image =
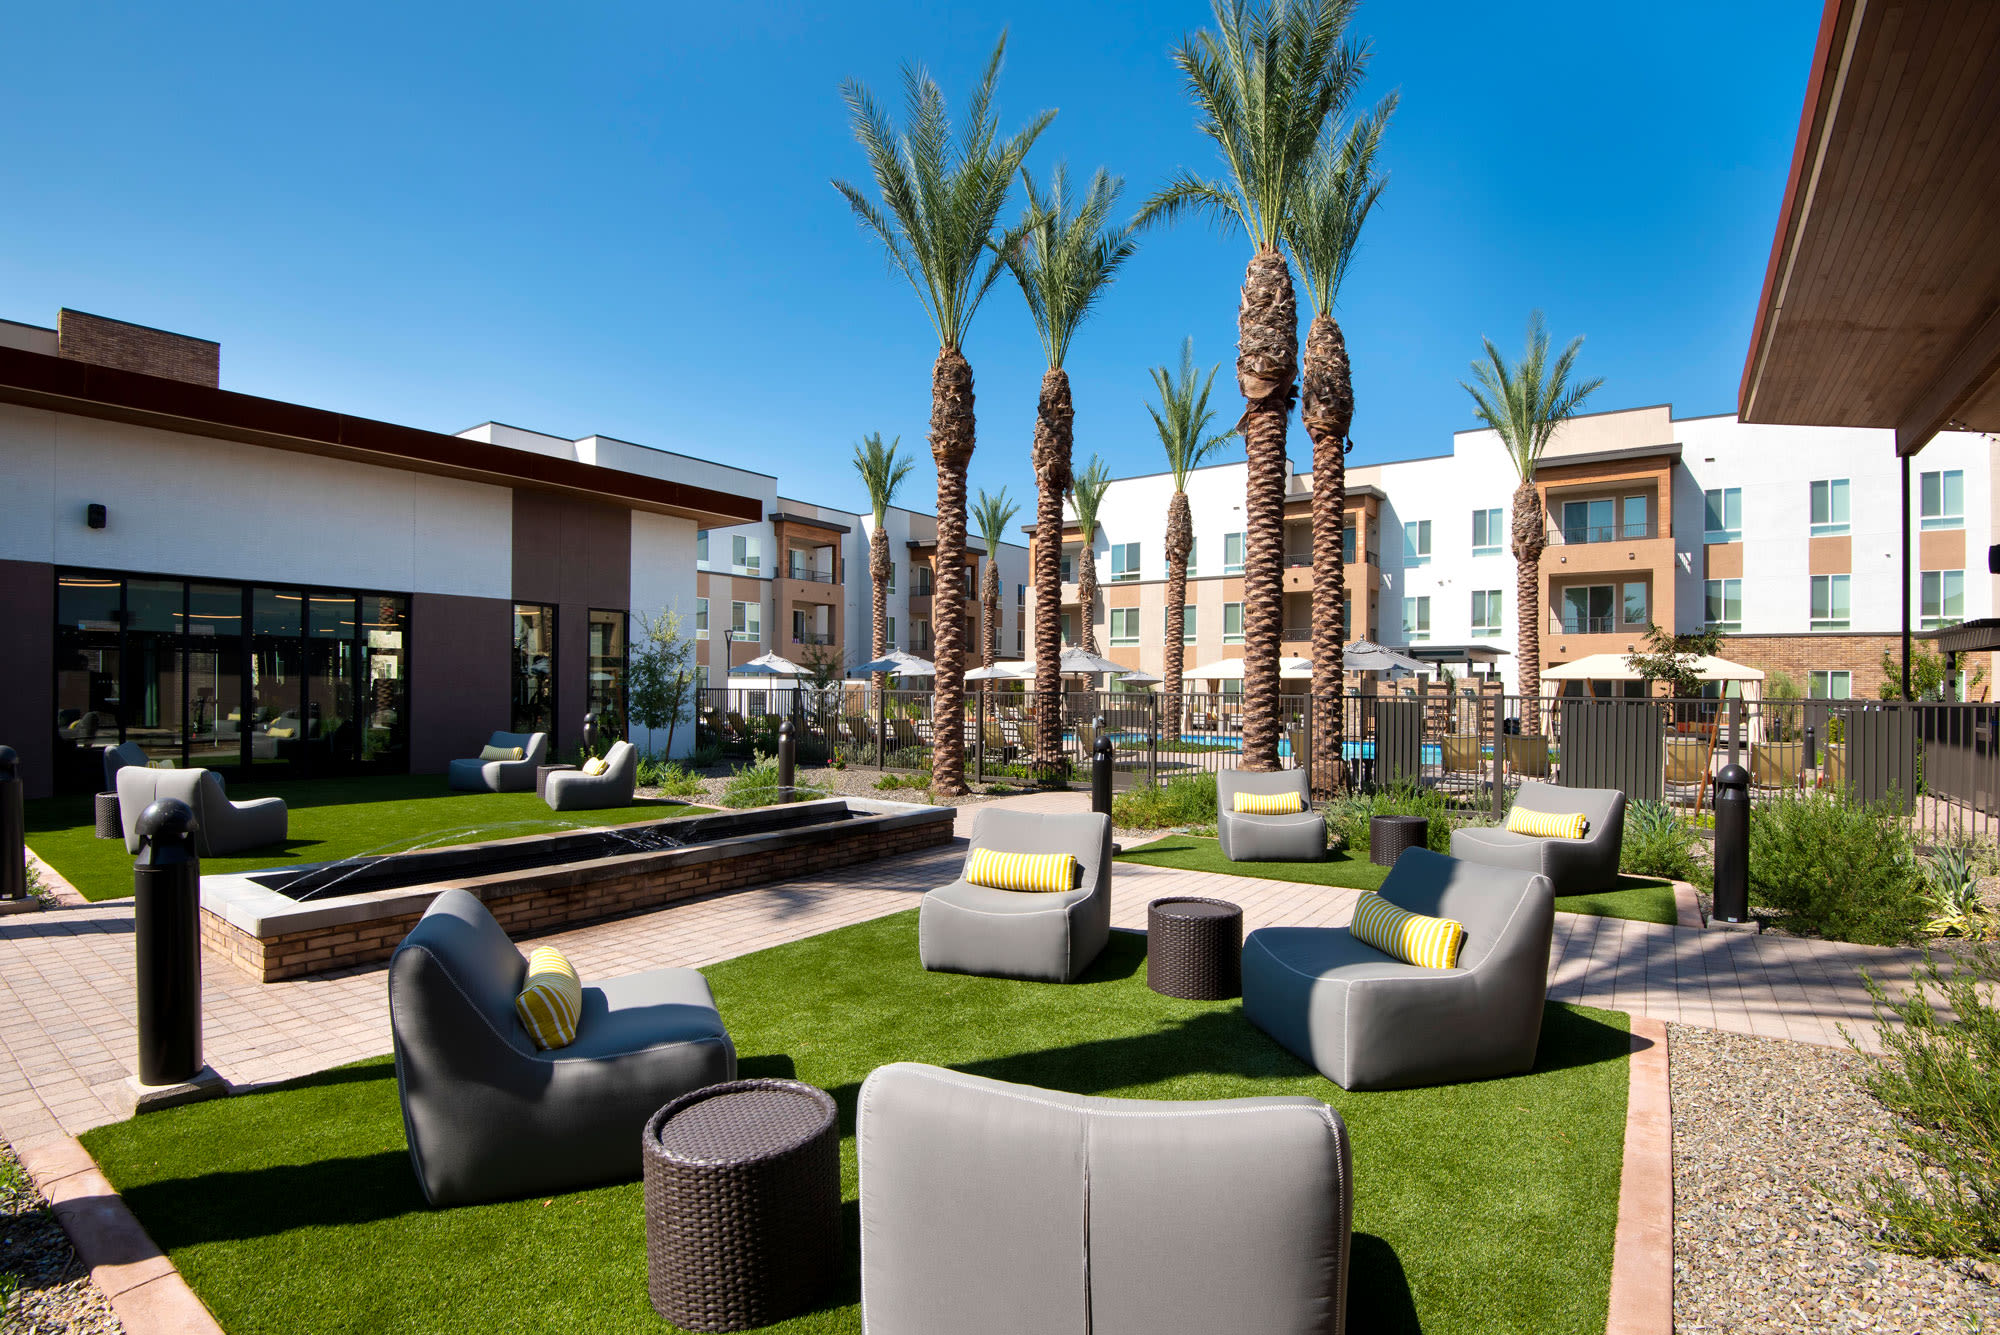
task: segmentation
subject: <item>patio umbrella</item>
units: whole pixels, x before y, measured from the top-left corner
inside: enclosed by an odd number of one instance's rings
[[[1062,651],[1059,670],[1062,675],[1086,674],[1091,675],[1102,673],[1121,674],[1128,670],[1124,666],[1096,654],[1087,652],[1079,648],[1073,648]]]
[[[1141,670],[1125,673],[1120,680],[1126,683],[1136,685],[1148,685],[1160,683],[1163,679],[1157,675]]]
[[[729,669],[729,675],[758,676],[802,676],[807,674],[804,668],[774,652],[767,653],[745,663]]]
[[[983,667],[971,670],[964,674],[964,680],[968,682],[997,681],[1013,681],[1033,679],[1033,665],[1023,662],[997,662],[991,668]]]
[[[846,675],[850,677],[863,677],[879,673],[908,676],[930,676],[935,674],[935,664],[902,651],[892,651],[882,658],[851,668]]]
[[[1421,662],[1370,640],[1360,639],[1346,645],[1343,650],[1343,667],[1345,671],[1366,672],[1386,672],[1392,675],[1420,673],[1424,666]]]
[[[1183,671],[1183,680],[1241,680],[1244,675],[1243,659],[1239,657],[1218,660]],[[1302,657],[1286,657],[1280,659],[1280,679],[1300,680],[1310,679],[1312,675],[1311,661]]]

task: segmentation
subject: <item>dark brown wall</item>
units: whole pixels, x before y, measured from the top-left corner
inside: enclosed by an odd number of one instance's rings
[[[565,754],[579,744],[587,696],[588,613],[591,608],[626,610],[630,599],[631,511],[618,504],[517,488],[513,494],[513,587],[516,600],[557,605],[557,648],[556,737],[551,739],[551,754]]]
[[[413,773],[442,773],[452,759],[477,755],[491,733],[511,725],[512,604],[504,599],[418,593],[412,595],[412,630],[410,655],[411,767]]]
[[[58,335],[59,357],[212,387],[219,386],[219,343],[71,310],[65,308],[59,312]]]
[[[54,567],[48,563],[0,561],[0,625],[6,626],[6,643],[0,654],[0,744],[13,746],[20,758],[20,773],[28,798],[48,796],[53,792],[54,694],[52,666],[54,650]]]

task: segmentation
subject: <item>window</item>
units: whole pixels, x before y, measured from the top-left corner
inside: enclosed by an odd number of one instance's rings
[[[709,561],[708,546],[709,534],[707,530],[699,530],[696,535],[696,560],[698,569],[706,569]]]
[[[1428,639],[1430,631],[1430,596],[1405,597],[1403,601],[1403,631],[1406,642]]]
[[[1198,555],[1199,539],[1191,539],[1185,566],[1185,574],[1189,577],[1196,576],[1198,568]]]
[[[1474,590],[1471,595],[1472,633],[1474,637],[1492,637],[1502,634],[1502,590]]]
[[[1582,544],[1612,541],[1616,535],[1614,524],[1614,503],[1609,497],[1588,500],[1568,501],[1563,504],[1562,523],[1563,541],[1567,544]]]
[[[758,538],[739,534],[732,536],[732,565],[737,572],[755,575],[760,573],[760,556]]]
[[[1109,627],[1110,643],[1115,646],[1137,645],[1139,641],[1139,608],[1112,608],[1109,615]]]
[[[1808,689],[1810,698],[1841,699],[1851,698],[1851,672],[1847,670],[1813,670],[1808,673],[1809,682]]]
[[[736,601],[732,605],[731,640],[761,642],[761,603]]]
[[[695,620],[695,636],[697,640],[707,640],[709,636],[709,600],[705,597],[698,597],[696,601]]]
[[[1112,544],[1110,550],[1112,571],[1111,580],[1115,582],[1136,580],[1140,578],[1140,542]]]
[[[1072,645],[1076,642],[1074,631],[1073,613],[1065,612],[1061,616],[1061,635],[1063,643],[1067,645]]]
[[[1563,634],[1588,634],[1609,633],[1616,629],[1613,607],[1614,589],[1611,585],[1570,586],[1562,590],[1561,616]]]
[[[1725,631],[1739,631],[1741,627],[1741,578],[1706,580],[1704,586],[1705,621],[1708,626]]]
[[[889,563],[886,590],[888,594],[894,594],[897,590],[897,566],[893,561]]]
[[[1473,555],[1497,554],[1502,550],[1506,534],[1502,508],[1491,508],[1473,511]]]
[[[1964,481],[1962,469],[1938,472],[1925,472],[1920,475],[1921,528],[1926,530],[1962,528],[1964,523]]]
[[[1645,582],[1624,582],[1621,589],[1621,614],[1624,624],[1631,626],[1645,626],[1650,622],[1649,589]]]
[[[1027,584],[1017,584],[1017,606],[1024,607],[1026,602]]]
[[[553,606],[518,604],[513,608],[513,677],[512,732],[555,732],[556,635],[555,630],[556,610]]]
[[[1431,521],[1425,520],[1405,523],[1403,527],[1404,541],[1404,561],[1406,566],[1425,564],[1429,562],[1431,551]]]
[[[1625,539],[1639,539],[1650,536],[1648,528],[1648,501],[1645,495],[1635,495],[1622,498],[1621,509],[1621,537]]]
[[[1240,644],[1244,643],[1243,624],[1244,604],[1240,602],[1224,603],[1223,612],[1223,644]]]
[[[929,565],[913,565],[912,577],[913,585],[912,596],[921,597],[930,597],[933,592],[933,571]]]
[[[932,632],[931,622],[927,619],[913,617],[911,651],[922,654],[931,650],[934,642]]]
[[[606,745],[626,737],[627,614],[623,611],[591,609],[588,614],[588,675],[586,696],[588,707],[595,716],[597,737]]]
[[[1922,628],[1930,629],[1963,621],[1964,616],[1964,572],[1960,570],[1945,571],[1924,571],[1921,577]]]
[[[697,664],[694,670],[695,678],[695,688],[698,699],[708,691],[710,679],[708,666],[704,664]]]
[[[1741,541],[1741,488],[1727,488],[1706,490],[1704,494],[1705,504],[1704,539],[1706,543],[1728,543]]]
[[[1355,559],[1356,527],[1352,524],[1348,524],[1343,527],[1342,538],[1342,560],[1344,564],[1353,564]]]
[[[1239,532],[1224,534],[1224,574],[1239,574],[1243,571],[1245,532]]]
[[[1182,644],[1194,644],[1197,638],[1197,615],[1198,609],[1195,604],[1183,604],[1183,619]]]
[[[1810,496],[1811,536],[1831,536],[1849,533],[1849,480],[1845,478],[1810,482]]]
[[[1060,570],[1060,582],[1066,584],[1076,582],[1076,554],[1066,548],[1061,557]]]
[[[1812,576],[1810,582],[1810,616],[1812,629],[1845,629],[1849,627],[1850,609],[1850,575],[1834,575]]]
[[[897,647],[896,632],[896,620],[894,616],[885,617],[886,625],[886,642],[892,650]]]

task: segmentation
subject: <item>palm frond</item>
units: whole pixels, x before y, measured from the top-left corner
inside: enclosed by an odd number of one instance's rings
[[[1073,196],[1066,167],[1058,163],[1044,192],[1027,172],[1020,174],[1028,205],[1025,216],[999,253],[1014,273],[1024,293],[1050,368],[1061,368],[1075,333],[1137,247],[1135,224],[1111,225],[1108,218],[1122,191],[1123,181],[1098,168],[1080,198]]]
[[[1234,429],[1214,435],[1204,435],[1217,412],[1207,404],[1219,363],[1198,380],[1190,337],[1184,340],[1178,374],[1163,366],[1152,368],[1151,373],[1160,401],[1147,406],[1166,454],[1177,492],[1185,490],[1188,475],[1235,436]]]
[[[853,465],[868,492],[875,523],[878,529],[885,523],[886,513],[902,483],[915,466],[915,460],[909,456],[898,457],[899,436],[885,447],[880,432],[870,432],[854,446]]]
[[[922,66],[906,65],[904,126],[899,130],[862,83],[850,79],[841,85],[854,137],[864,151],[875,185],[876,199],[844,180],[833,181],[864,228],[882,243],[891,264],[912,285],[944,348],[962,348],[971,320],[1001,271],[989,258],[1002,209],[1028,151],[1055,113],[1043,112],[1012,137],[999,139],[993,95],[1007,39],[1002,33],[968,101],[964,121],[956,137],[943,93]]]
[[[1093,540],[1101,507],[1113,479],[1109,469],[1099,457],[1093,455],[1087,468],[1074,476],[1071,489],[1072,505],[1082,531],[1084,543],[1088,546]]]
[[[989,560],[997,558],[998,547],[1003,540],[1007,526],[1019,512],[1021,506],[1009,499],[1006,487],[1002,487],[998,495],[990,495],[982,488],[975,504],[971,510],[971,520],[983,538]]]
[[[1332,119],[1300,177],[1287,217],[1286,239],[1299,268],[1316,314],[1330,314],[1356,251],[1362,228],[1388,181],[1374,169],[1386,125],[1399,99],[1392,91],[1370,114],[1358,118],[1344,128]]]
[[[1470,364],[1476,383],[1460,382],[1475,403],[1475,416],[1498,434],[1523,482],[1530,481],[1554,430],[1571,417],[1603,382],[1602,376],[1571,385],[1570,378],[1583,337],[1572,340],[1551,366],[1548,360],[1549,338],[1542,313],[1538,309],[1529,317],[1526,349],[1521,360],[1511,366],[1489,338],[1483,338],[1484,358]]]

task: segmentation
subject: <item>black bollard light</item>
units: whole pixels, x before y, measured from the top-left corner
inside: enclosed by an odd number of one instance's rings
[[[1816,728],[1809,723],[1804,729],[1804,756],[1803,763],[1805,768],[1813,769],[1818,767],[1818,753],[1816,741]]]
[[[27,899],[27,887],[23,784],[18,772],[18,754],[13,747],[0,746],[0,900],[21,901]]]
[[[1112,808],[1112,780],[1114,760],[1114,746],[1108,734],[1106,720],[1101,714],[1095,721],[1094,730],[1096,735],[1091,762],[1092,812],[1109,815]]]
[[[189,804],[172,798],[152,802],[138,819],[141,848],[134,866],[139,1081],[144,1085],[170,1085],[193,1081],[202,1068],[200,959],[198,925],[200,862],[192,841],[197,821]]]
[[[794,786],[796,759],[796,739],[792,721],[788,718],[780,722],[777,737],[777,757],[780,787],[783,801],[791,801]]]
[[[1731,764],[1724,767],[1715,780],[1715,836],[1713,848],[1714,890],[1712,918],[1723,923],[1742,924],[1749,921],[1747,872],[1749,833],[1749,775],[1740,765]]]

